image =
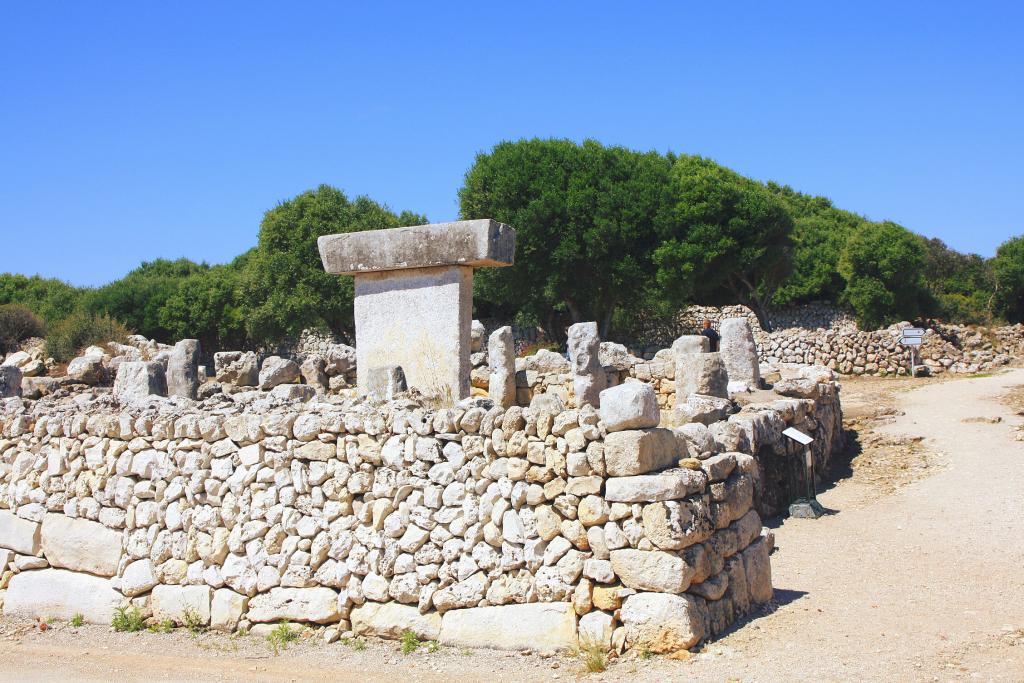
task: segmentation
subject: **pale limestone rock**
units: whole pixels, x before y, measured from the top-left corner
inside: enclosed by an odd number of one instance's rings
[[[304,359],[300,366],[300,372],[306,384],[311,386],[320,391],[325,391],[329,386],[329,378],[325,370],[325,362],[323,357],[318,355],[314,355]]]
[[[597,407],[601,404],[606,383],[606,376],[600,361],[600,340],[596,322],[584,322],[571,325],[568,329],[567,345],[573,377],[574,390],[578,406],[589,405]]]
[[[214,591],[212,601],[210,626],[215,629],[229,632],[235,629],[242,615],[247,609],[249,598],[225,587]]]
[[[687,564],[684,559],[668,552],[627,549],[611,550],[610,555],[613,570],[625,586],[638,590],[671,593],[682,593],[687,589],[694,574],[694,569]]]
[[[20,518],[6,510],[0,510],[0,547],[9,549],[25,555],[37,555],[41,554],[40,531],[40,524]]]
[[[191,585],[187,586],[169,585],[158,585],[152,589],[151,598],[151,605],[154,618],[158,621],[170,620],[179,625],[185,625],[188,621],[197,620],[200,625],[209,625],[211,614],[211,599],[212,589],[205,585]]]
[[[109,579],[60,569],[42,569],[42,570],[22,572],[11,577],[3,602],[3,615],[36,618],[56,618],[69,621],[75,614],[82,614],[87,623],[110,625],[114,610],[123,598],[112,586]]]
[[[720,328],[721,341],[719,350],[728,378],[729,385],[739,392],[757,389],[760,384],[759,362],[758,353],[750,324],[747,318],[728,318],[721,321]]]
[[[257,386],[259,379],[259,368],[256,354],[252,352],[229,351],[214,353],[214,359],[216,382],[226,383],[241,387],[245,386],[252,387]]]
[[[672,356],[678,358],[680,354],[707,353],[710,351],[710,339],[703,335],[684,335],[676,339],[671,346]]]
[[[168,358],[166,373],[167,391],[168,396],[179,396],[196,400],[199,386],[199,370],[200,344],[198,340],[192,339],[183,339],[176,343]]]
[[[686,469],[672,469],[653,475],[640,475],[625,477],[612,477],[605,480],[605,497],[609,502],[640,503],[679,499],[703,491],[708,478],[701,473]]]
[[[144,558],[131,563],[126,567],[120,581],[120,590],[126,597],[134,597],[150,591],[157,583],[152,561],[148,558]]]
[[[698,394],[723,398],[728,398],[728,378],[720,353],[689,353],[676,356],[675,363],[675,383],[677,402],[682,402],[691,394]]]
[[[259,385],[260,389],[268,391],[280,385],[296,382],[301,375],[299,365],[292,360],[270,355],[264,360],[259,373]]]
[[[681,550],[694,544],[708,539],[715,530],[715,526],[711,516],[710,508],[701,501],[673,501],[653,503],[644,507],[643,514],[643,524],[645,536],[657,547],[664,550]]]
[[[483,351],[483,347],[486,339],[486,329],[482,322],[475,319],[471,321],[471,342],[470,349],[471,353],[477,353]]]
[[[103,357],[102,352],[97,354],[89,354],[77,357],[68,363],[67,373],[70,378],[78,382],[91,385],[98,384],[104,381],[107,376],[107,371],[103,364]]]
[[[366,635],[384,638],[399,639],[405,631],[412,631],[419,638],[427,640],[436,640],[439,636],[442,624],[442,617],[435,612],[421,614],[416,606],[399,604],[394,602],[382,603],[368,602],[351,610],[350,617],[353,631],[359,635]]]
[[[325,359],[325,365],[324,369],[329,377],[333,377],[350,373],[356,369],[357,359],[356,349],[350,346],[343,344],[332,344],[328,349]]]
[[[499,406],[507,408],[515,404],[516,387],[515,372],[515,347],[511,327],[505,326],[493,331],[488,340],[488,365],[490,372],[488,391],[489,397]]]
[[[113,389],[113,395],[120,404],[127,405],[145,400],[152,396],[167,396],[167,389],[164,365],[155,361],[135,361],[121,363],[118,367]]]
[[[576,614],[572,604],[564,602],[553,603],[539,602],[527,604],[481,607],[448,611],[443,615],[439,640],[446,645],[465,647],[482,647],[511,650],[529,649],[538,650],[571,650],[577,646]]]
[[[631,429],[640,429],[659,426],[660,414],[655,390],[650,384],[639,382],[628,382],[600,392],[600,419],[608,432],[616,432]]]
[[[52,566],[109,577],[115,575],[122,552],[121,533],[106,527],[100,523],[82,519],[69,518],[61,514],[47,514],[44,518],[41,531],[41,546],[44,555]]]
[[[578,629],[581,647],[596,646],[606,650],[611,647],[611,641],[615,620],[612,614],[596,610],[587,613],[580,617]]]
[[[279,587],[253,597],[249,602],[248,620],[254,622],[272,622],[284,620],[319,623],[330,623],[338,620],[340,616],[338,610],[338,594],[334,590],[324,587],[298,588],[287,588]]]
[[[773,593],[771,570],[768,545],[764,540],[758,539],[752,543],[743,551],[742,555],[747,582],[749,595],[752,602],[759,604],[765,603],[772,599]]]
[[[688,649],[700,642],[705,635],[706,609],[701,602],[689,595],[673,595],[661,593],[639,593],[626,598],[620,611],[620,617],[626,632],[626,641],[631,649],[642,649],[659,654],[668,654]]]
[[[637,359],[630,354],[624,345],[618,343],[608,342],[601,342],[599,352],[599,359],[602,367],[611,369],[621,372],[627,371],[633,366]]]
[[[608,434],[605,440],[604,457],[606,473],[611,477],[637,475],[672,466],[678,458],[679,450],[675,435],[671,430],[654,428],[642,430],[627,430]]]

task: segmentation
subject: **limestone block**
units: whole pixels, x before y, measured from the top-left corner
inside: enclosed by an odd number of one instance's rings
[[[629,429],[640,429],[659,426],[660,414],[655,389],[649,384],[638,382],[629,382],[600,391],[600,419],[608,432],[616,432]]]
[[[101,353],[84,355],[74,359],[68,364],[67,371],[68,376],[77,382],[93,385],[103,382],[107,378],[107,373],[103,363],[103,357]]]
[[[272,400],[289,401],[312,401],[316,396],[316,390],[313,386],[298,384],[282,384],[271,389],[268,395]]]
[[[744,568],[747,580],[748,590],[751,601],[759,604],[767,602],[773,597],[773,592],[768,544],[763,539],[758,539],[749,545],[742,553]]]
[[[579,620],[579,640],[582,647],[589,645],[598,646],[606,650],[611,647],[611,639],[614,628],[614,617],[610,614],[597,610],[584,614]]]
[[[677,401],[682,397],[687,397],[691,394],[699,394],[724,398],[728,398],[728,378],[720,353],[692,353],[676,355],[675,382]]]
[[[120,590],[126,597],[133,597],[146,593],[158,583],[154,571],[152,562],[148,557],[131,563],[126,567],[120,582]]]
[[[702,602],[688,595],[673,595],[661,593],[639,593],[626,598],[620,611],[620,617],[626,632],[626,642],[631,649],[644,649],[652,653],[667,654],[691,648],[705,637],[706,608]]]
[[[490,373],[489,377],[488,394],[495,404],[506,408],[516,404],[515,355],[515,348],[513,335],[511,327],[506,326],[497,329],[488,337],[488,366]]]
[[[482,647],[511,650],[529,649],[538,650],[569,650],[577,647],[576,614],[572,604],[563,602],[547,603],[535,603],[480,607],[451,610],[443,614],[439,641],[446,645],[465,647]]]
[[[746,390],[758,389],[760,383],[759,360],[752,329],[747,318],[725,318],[720,325],[720,352],[730,384],[741,386]]]
[[[228,351],[214,353],[215,376],[217,382],[233,384],[237,386],[256,386],[258,382],[259,368],[255,352]]]
[[[215,629],[229,632],[235,629],[249,602],[249,598],[227,588],[221,588],[214,591],[212,601],[210,626]]]
[[[391,400],[398,394],[408,389],[407,381],[402,367],[395,365],[385,365],[366,369],[365,374],[365,394],[380,400]]]
[[[295,588],[277,587],[251,598],[247,618],[253,622],[272,622],[284,620],[319,623],[329,623],[337,621],[340,616],[338,609],[338,595],[336,591],[325,587]]]
[[[406,630],[412,631],[419,638],[429,640],[438,640],[442,624],[442,617],[434,611],[421,615],[416,605],[405,605],[394,602],[378,603],[368,602],[351,610],[350,618],[353,631],[358,634],[394,639],[399,639]]]
[[[23,373],[21,369],[12,365],[2,365],[0,368],[0,399],[17,397],[22,395],[22,387]]]
[[[147,400],[150,396],[167,396],[166,377],[164,367],[160,362],[152,361],[134,361],[121,363],[118,367],[113,389],[113,393],[118,402],[122,404],[130,404],[134,402]]]
[[[606,386],[606,375],[600,362],[600,340],[596,322],[583,322],[571,325],[568,329],[567,345],[573,376],[574,390],[578,406],[588,405],[599,406]]]
[[[708,477],[708,481],[712,482],[725,481],[735,468],[737,463],[735,454],[729,453],[715,455],[701,461],[701,467]]]
[[[657,547],[664,550],[682,550],[694,544],[708,539],[715,530],[710,507],[701,500],[688,500],[684,501],[667,501],[655,503],[645,506],[642,515],[645,536]]]
[[[259,373],[259,388],[266,391],[283,384],[292,383],[298,380],[301,374],[298,364],[291,360],[275,356],[269,356],[264,360]]]
[[[609,552],[613,570],[624,585],[637,590],[670,593],[682,593],[688,588],[695,571],[682,558],[670,553],[661,551],[647,551],[632,549],[620,549]]]
[[[797,378],[793,379],[785,379],[775,382],[772,388],[778,394],[789,397],[796,398],[817,400],[819,397],[819,383],[813,379],[805,378]]]
[[[604,449],[606,473],[610,477],[628,476],[642,474],[655,470],[667,468],[675,464],[679,454],[679,447],[674,433],[667,429],[654,428],[639,430],[629,430],[611,433],[606,436]]]
[[[110,580],[92,575],[51,568],[19,573],[11,578],[3,603],[3,613],[8,616],[55,618],[68,621],[76,614],[82,614],[87,623],[110,625],[114,610],[124,598],[112,588]]]
[[[483,351],[483,347],[486,340],[486,329],[482,322],[478,320],[471,320],[471,342],[470,351],[475,354]]]
[[[602,366],[620,372],[628,371],[637,359],[630,354],[624,345],[611,342],[600,342],[599,359]]]
[[[158,585],[152,590],[150,602],[154,618],[159,621],[170,620],[177,624],[182,625],[192,619],[197,619],[201,625],[209,625],[211,616],[211,601],[212,589],[205,585],[190,585],[186,586],[170,585]]]
[[[332,344],[328,349],[325,358],[325,365],[324,369],[329,377],[347,374],[356,369],[357,359],[357,355],[356,351],[353,347],[343,344]]]
[[[679,424],[696,423],[707,425],[726,419],[733,408],[732,402],[726,398],[696,394],[691,394],[681,403],[678,396],[674,412],[674,417]]]
[[[300,371],[305,383],[315,388],[320,391],[326,390],[329,386],[329,378],[325,370],[325,361],[323,357],[318,355],[314,355],[305,359],[300,366]]]
[[[0,547],[9,549],[21,554],[35,556],[41,553],[40,533],[40,524],[21,518],[6,510],[0,510]]]
[[[46,514],[43,520],[41,532],[41,544],[44,555],[52,566],[109,577],[115,575],[122,552],[121,533],[96,522],[80,518],[70,518],[60,514]]]
[[[676,469],[653,475],[643,475],[624,477],[610,477],[605,482],[605,497],[609,502],[640,503],[680,499],[692,494],[703,491],[707,478],[699,472],[686,469]]]
[[[684,335],[676,339],[671,346],[672,355],[676,358],[683,354],[702,353],[708,353],[710,350],[710,339],[703,335]]]
[[[166,373],[167,390],[168,396],[180,396],[196,400],[199,386],[199,370],[200,344],[198,340],[192,339],[184,339],[177,342],[169,355]]]

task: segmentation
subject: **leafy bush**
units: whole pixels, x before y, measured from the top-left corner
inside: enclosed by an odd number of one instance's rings
[[[31,337],[42,337],[45,333],[43,321],[27,307],[15,304],[0,305],[0,356],[16,350],[22,341]]]
[[[408,655],[417,650],[421,644],[419,639],[415,633],[411,630],[407,630],[402,633],[401,640],[401,651],[404,655]]]
[[[1005,241],[998,249],[993,262],[996,284],[995,300],[999,311],[1010,322],[1024,322],[1024,235]]]
[[[74,358],[81,349],[90,345],[104,345],[109,341],[126,342],[131,331],[118,321],[106,314],[96,315],[81,311],[77,311],[53,325],[48,332],[46,338],[47,353],[58,361],[65,362]]]

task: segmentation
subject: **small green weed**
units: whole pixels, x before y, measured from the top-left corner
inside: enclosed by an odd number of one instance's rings
[[[69,624],[73,627],[78,628],[84,625],[84,615],[80,613],[75,613],[72,617]]]
[[[282,622],[265,637],[275,656],[278,656],[280,649],[287,649],[288,645],[299,638],[299,633],[291,628],[288,622]]]
[[[648,660],[652,658],[654,654],[650,650],[643,646],[638,653],[639,658],[643,660]]]
[[[200,633],[206,630],[204,620],[200,616],[193,608],[186,606],[183,612],[182,620],[185,627],[194,634]]]
[[[366,642],[360,638],[350,638],[346,637],[339,640],[344,645],[358,651],[362,651],[366,649]]]
[[[415,633],[410,630],[407,630],[403,632],[401,640],[401,651],[404,655],[408,655],[417,650],[421,644],[419,639]]]
[[[435,640],[429,640],[425,645],[426,651],[429,653],[433,653],[438,652],[441,648],[440,644]]]
[[[122,607],[116,608],[112,620],[112,628],[118,632],[137,632],[145,629],[145,621],[140,611],[134,606],[129,607]]]
[[[152,624],[148,627],[150,632],[157,633],[171,633],[174,627],[174,622],[170,619],[166,619]]]
[[[600,643],[587,639],[581,641],[579,653],[578,653],[583,663],[585,671],[589,673],[597,673],[605,671],[607,667],[607,651]]]

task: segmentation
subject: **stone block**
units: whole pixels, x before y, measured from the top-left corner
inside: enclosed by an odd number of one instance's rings
[[[217,382],[233,384],[237,386],[254,386],[258,385],[259,367],[255,352],[227,351],[214,354],[215,377]]]
[[[6,510],[0,510],[0,547],[9,549],[24,555],[39,555],[41,551],[40,532],[40,524],[35,522],[23,519]]]
[[[678,395],[674,413],[674,417],[679,424],[696,423],[707,425],[727,419],[734,406],[729,399],[720,397],[696,394],[691,394],[685,398],[685,402],[680,402]]]
[[[677,402],[681,402],[691,394],[698,394],[723,398],[728,398],[728,377],[720,353],[692,353],[676,355],[675,383]]]
[[[760,386],[760,377],[758,353],[750,323],[747,318],[728,318],[721,321],[720,328],[721,337],[719,351],[726,370],[729,383],[743,390],[754,390]]]
[[[70,378],[75,381],[91,385],[98,384],[106,380],[107,376],[107,372],[103,362],[103,357],[102,353],[94,353],[77,357],[69,362],[67,369],[67,373]]]
[[[22,572],[13,576],[8,586],[3,603],[3,615],[33,618],[55,618],[68,621],[76,614],[82,614],[87,623],[110,625],[115,609],[123,599],[120,593],[114,590],[109,579],[82,573],[50,568],[39,570]]]
[[[337,622],[340,617],[337,592],[327,587],[295,588],[277,587],[251,598],[247,618],[252,622],[274,622],[284,620],[302,622],[325,623]]]
[[[80,518],[70,518],[60,514],[46,514],[43,520],[41,532],[41,544],[44,556],[52,566],[109,577],[115,575],[122,552],[121,533],[96,522]]]
[[[435,612],[421,614],[415,605],[404,605],[396,602],[378,603],[368,602],[351,610],[350,618],[353,631],[359,635],[366,635],[392,639],[400,639],[405,631],[412,631],[419,638],[427,640],[437,640],[440,634],[442,623],[441,615]]]
[[[451,610],[443,614],[439,641],[446,645],[465,647],[482,647],[509,650],[531,649],[536,650],[570,650],[578,646],[576,614],[572,604],[563,602],[539,603],[479,607]]]
[[[166,373],[167,390],[168,396],[179,396],[196,400],[200,383],[199,376],[200,342],[194,339],[183,339],[176,343],[168,358]]]
[[[613,570],[623,584],[636,590],[669,593],[682,593],[688,588],[694,575],[694,569],[687,564],[683,558],[671,553],[660,551],[648,551],[632,549],[620,549],[609,552]]]
[[[170,620],[179,625],[183,625],[191,619],[197,619],[200,625],[209,625],[211,617],[211,601],[212,589],[205,585],[190,585],[186,586],[170,585],[158,585],[152,590],[150,602],[154,618],[159,621]]]
[[[710,339],[703,335],[684,335],[674,340],[671,346],[671,350],[674,357],[677,357],[682,354],[703,353],[708,353],[710,350]]]
[[[615,619],[613,615],[600,611],[593,611],[583,615],[579,620],[578,630],[581,647],[592,646],[597,646],[605,650],[610,648]]]
[[[574,390],[578,406],[589,405],[599,407],[607,379],[600,360],[600,340],[596,322],[583,322],[571,325],[568,329],[567,345],[573,377]]]
[[[259,385],[260,389],[268,391],[280,385],[292,383],[298,380],[301,375],[299,365],[292,360],[276,356],[269,356],[264,360],[259,373]]]
[[[126,567],[120,582],[120,590],[126,597],[134,597],[145,593],[152,589],[158,582],[154,572],[152,562],[148,557],[131,563]]]
[[[610,477],[629,476],[643,474],[675,465],[679,452],[679,446],[673,431],[666,429],[655,428],[640,430],[629,430],[611,433],[606,436],[604,449],[606,473]]]
[[[689,595],[673,595],[661,593],[639,593],[626,598],[620,612],[620,618],[626,631],[626,644],[633,649],[641,649],[658,654],[668,654],[688,649],[699,643],[705,637],[706,607],[703,602]]]
[[[164,366],[158,361],[132,361],[121,363],[118,367],[113,389],[113,393],[118,402],[122,404],[129,404],[147,399],[151,396],[167,396],[167,389],[165,371]]]
[[[659,426],[660,414],[655,389],[649,384],[638,382],[628,382],[600,392],[600,418],[608,432],[615,432],[631,429],[641,429]]]
[[[516,404],[516,395],[515,346],[511,326],[504,326],[492,332],[488,339],[488,364],[489,374],[488,395],[496,404],[506,408]]]
[[[706,476],[696,471],[685,469],[676,469],[653,475],[642,475],[623,477],[612,477],[605,480],[605,498],[610,502],[641,503],[681,499],[704,490],[707,480]]]
[[[19,368],[11,365],[0,365],[0,399],[18,397],[22,394],[23,371]]]
[[[760,604],[768,602],[773,596],[773,591],[768,544],[761,538],[752,543],[742,552],[742,556],[750,600],[754,603]]]
[[[222,588],[214,591],[211,606],[211,615],[210,626],[215,629],[229,632],[234,630],[246,609],[249,601],[248,597],[226,588]]]
[[[366,369],[365,374],[366,378],[365,387],[365,393],[371,397],[380,400],[391,400],[398,394],[408,390],[406,378],[403,369],[397,365],[386,365]]]

